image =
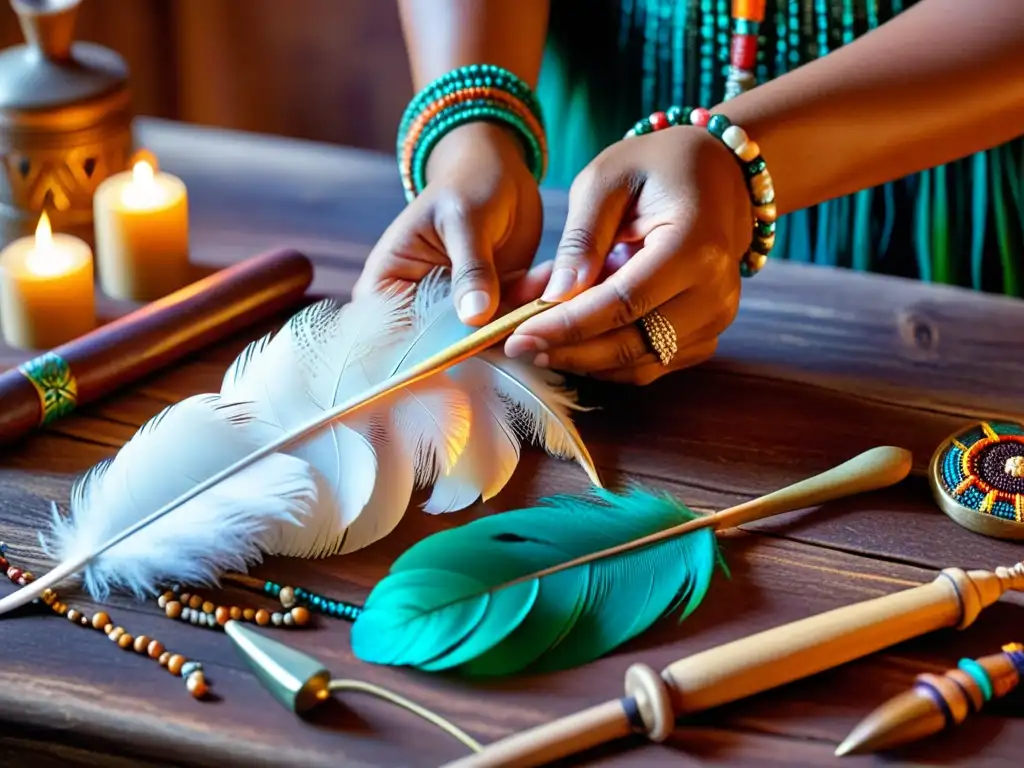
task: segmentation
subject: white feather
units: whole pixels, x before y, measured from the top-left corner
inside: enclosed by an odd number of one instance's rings
[[[223,571],[242,570],[265,554],[317,557],[358,550],[387,535],[399,524],[417,487],[434,486],[425,510],[434,513],[459,510],[501,491],[518,465],[521,440],[535,440],[556,456],[575,457],[597,483],[596,471],[568,415],[575,402],[558,376],[489,352],[421,380],[324,425],[302,439],[286,440],[307,424],[443,350],[474,331],[457,319],[447,282],[437,274],[424,281],[415,293],[377,295],[342,306],[326,300],[297,313],[280,332],[252,342],[227,369],[219,394],[195,396],[169,408],[145,425],[113,459],[92,469],[74,488],[69,518],[55,514],[48,550],[66,562],[95,553],[108,541],[236,463],[273,444],[286,447],[200,493],[92,560],[85,572],[86,587],[99,599],[115,588],[148,594],[167,582],[210,583]]]
[[[217,575],[228,570],[242,570],[259,560],[267,534],[282,522],[294,527],[309,515],[316,501],[314,480],[307,462],[283,455],[271,455],[182,506],[175,514],[158,520],[93,560],[84,571],[85,586],[98,599],[104,599],[111,589],[125,589],[141,596],[153,593],[159,585],[173,579],[195,584],[215,583]],[[197,395],[169,407],[145,424],[114,458],[97,465],[74,485],[69,518],[55,511],[50,538],[40,538],[47,552],[63,561],[94,550],[113,536],[258,447],[259,442],[251,429],[252,417],[243,407],[224,403],[217,395]]]

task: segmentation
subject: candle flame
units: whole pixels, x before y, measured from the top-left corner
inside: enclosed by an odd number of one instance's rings
[[[146,160],[139,160],[133,165],[132,178],[133,184],[139,185],[143,185],[147,187],[152,187],[154,182],[154,170],[152,165]]]
[[[56,247],[53,239],[52,228],[47,214],[45,210],[41,215],[36,229],[34,246],[26,256],[25,265],[28,270],[39,276],[53,276],[66,271],[70,265],[69,254]]]
[[[140,159],[132,165],[131,181],[122,188],[122,202],[126,207],[136,210],[154,209],[163,204],[165,197],[165,192],[155,177],[155,171],[153,165],[148,160]]]
[[[52,228],[47,213],[44,211],[40,216],[35,233],[35,246],[36,250],[44,251],[52,249],[53,238],[52,237]]]

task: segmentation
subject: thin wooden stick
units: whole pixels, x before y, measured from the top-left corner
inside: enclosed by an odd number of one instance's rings
[[[28,603],[76,572],[103,553],[229,477],[298,440],[309,435],[329,423],[378,401],[397,390],[416,383],[460,363],[510,335],[517,326],[555,304],[537,300],[510,312],[404,372],[386,380],[355,397],[314,418],[283,436],[269,443],[214,475],[115,536],[93,551],[62,563],[30,584],[0,600],[0,616]]]
[[[503,588],[542,577],[604,558],[680,536],[702,528],[710,527],[721,530],[778,514],[814,506],[833,500],[894,485],[906,478],[912,467],[912,454],[905,449],[889,446],[881,446],[869,450],[827,471],[769,494],[722,511],[710,514],[662,531],[526,575],[504,584]]]
[[[627,670],[624,696],[486,746],[482,751],[447,764],[444,768],[495,768],[512,765],[522,768],[543,765],[634,733],[643,733],[656,742],[671,735],[676,718],[744,698],[840,665],[926,633],[949,627],[964,629],[1007,591],[1024,591],[1024,561],[1011,568],[968,572],[955,568],[944,569],[933,582],[810,617],[743,638],[672,663],[659,674],[646,665],[635,664]]]

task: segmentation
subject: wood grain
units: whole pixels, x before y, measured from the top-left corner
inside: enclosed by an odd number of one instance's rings
[[[811,475],[880,443],[912,449],[919,474],[936,443],[977,415],[1024,417],[1019,391],[1024,365],[1018,340],[1024,304],[962,291],[815,267],[774,264],[746,285],[740,317],[724,338],[717,360],[641,390],[581,382],[581,398],[599,408],[577,420],[603,476],[611,485],[634,480],[671,490],[699,510],[721,509]],[[402,712],[367,697],[347,696],[305,721],[290,716],[265,693],[221,633],[169,622],[155,606],[117,596],[107,610],[133,634],[145,633],[205,663],[218,700],[199,704],[152,662],[121,651],[100,635],[31,611],[0,622],[0,755],[11,765],[175,765],[430,766],[463,754],[461,745]],[[478,684],[358,663],[349,650],[347,624],[323,621],[308,630],[274,634],[322,659],[336,673],[385,685],[441,712],[479,739],[489,741],[621,694],[624,670],[635,659],[659,668],[675,659],[794,619],[931,580],[939,567],[1009,565],[1024,554],[1019,544],[990,540],[960,528],[934,507],[923,475],[892,489],[746,526],[722,540],[733,573],[717,578],[705,604],[681,626],[667,621],[624,649],[584,668],[548,676]],[[154,122],[141,123],[139,137],[190,187],[195,257],[212,268],[273,247],[293,246],[315,259],[314,293],[346,296],[370,247],[403,203],[391,159],[338,148]],[[830,765],[835,744],[869,710],[925,670],[944,670],[964,655],[992,653],[1024,625],[1024,599],[1014,596],[991,608],[967,632],[943,631],[687,721],[663,746],[628,740],[573,761],[580,765]],[[19,443],[0,456],[0,537],[11,545],[12,557],[39,572],[47,567],[34,531],[45,524],[51,500],[63,505],[76,475],[113,453],[142,423],[172,401],[216,388],[228,362],[267,326],[217,345]],[[354,600],[361,600],[402,550],[429,532],[487,513],[522,506],[548,494],[586,488],[581,470],[530,451],[505,493],[467,513],[434,518],[413,509],[392,536],[354,555],[313,562],[269,561],[258,573]],[[887,763],[1005,765],[1024,749],[1022,697],[1009,697],[962,728],[895,755]],[[541,256],[551,254],[565,210],[564,194],[546,193],[548,224]],[[20,362],[18,353],[0,349],[0,366]],[[226,592],[224,600],[259,602],[259,598]],[[872,758],[845,760],[851,766],[879,764]]]

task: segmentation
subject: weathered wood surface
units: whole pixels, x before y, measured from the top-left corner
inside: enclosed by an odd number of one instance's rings
[[[962,291],[811,267],[776,264],[746,285],[740,317],[724,338],[717,360],[643,390],[583,384],[584,402],[602,408],[579,419],[580,429],[610,483],[635,479],[672,490],[698,509],[720,508],[818,472],[874,445],[889,443],[913,449],[921,471],[936,443],[963,423],[981,415],[1023,418],[1024,304]],[[146,633],[205,663],[218,700],[199,704],[152,662],[118,650],[101,635],[40,614],[0,620],[0,765],[430,766],[461,754],[462,746],[413,717],[370,698],[350,695],[304,722],[284,711],[263,691],[222,634],[169,622],[155,606],[116,597],[108,609],[132,634]],[[334,672],[388,686],[442,713],[483,741],[492,740],[621,694],[624,670],[634,660],[658,667],[696,651],[791,620],[930,580],[938,567],[1010,565],[1024,554],[1021,546],[987,539],[961,529],[937,510],[920,475],[892,490],[751,526],[724,541],[734,577],[716,581],[706,602],[682,627],[669,621],[621,651],[584,668],[549,676],[480,685],[360,664],[349,651],[347,624],[322,622],[311,630],[282,633],[285,640],[320,657]],[[189,185],[196,259],[215,267],[281,244],[303,249],[318,265],[314,292],[345,296],[373,242],[401,206],[401,191],[390,159],[336,148],[152,122],[140,126],[140,138]],[[835,745],[864,714],[924,670],[940,671],[966,655],[991,653],[1005,642],[1024,639],[1024,599],[1014,596],[988,611],[969,632],[941,632],[686,722],[665,746],[627,740],[572,762],[579,765],[828,765]],[[74,477],[111,453],[160,408],[190,394],[215,389],[226,366],[247,341],[267,329],[257,328],[22,442],[0,456],[0,537],[37,572],[48,565],[35,542],[51,501],[64,503]],[[438,518],[411,512],[395,534],[363,552],[319,562],[269,561],[258,573],[360,600],[402,549],[438,527],[524,504],[548,493],[583,490],[586,480],[577,469],[531,452],[502,496],[470,513]],[[850,766],[898,763],[1015,766],[1024,747],[1024,694],[1010,696],[956,731],[882,759],[845,758]],[[544,254],[554,247],[565,208],[564,195],[549,194]],[[0,349],[0,367],[20,362],[19,353]],[[124,312],[126,305],[104,304],[106,313]]]

